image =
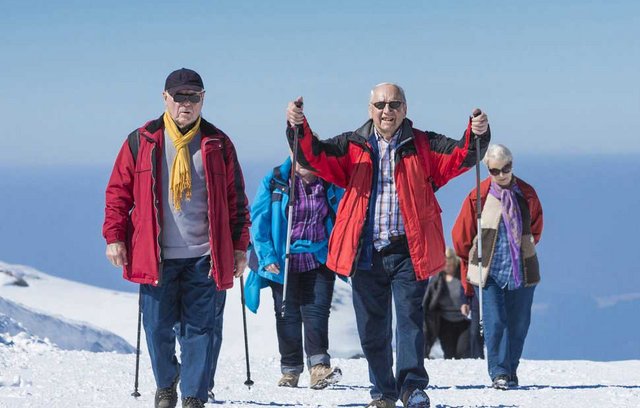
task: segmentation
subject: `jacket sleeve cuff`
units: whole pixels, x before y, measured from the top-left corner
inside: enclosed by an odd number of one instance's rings
[[[274,256],[271,255],[271,256],[264,257],[260,263],[260,267],[263,268],[271,264],[274,264],[279,265],[279,263],[278,259]]]
[[[125,234],[121,233],[111,233],[105,235],[106,243],[110,244],[118,242],[124,242],[126,241]]]
[[[248,251],[248,249],[250,241],[248,237],[233,242],[233,246],[234,250],[239,251],[244,251],[244,252]]]

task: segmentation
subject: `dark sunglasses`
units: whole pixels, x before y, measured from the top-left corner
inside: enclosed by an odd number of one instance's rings
[[[501,169],[489,168],[488,170],[491,175],[496,176],[500,175],[501,173],[503,174],[507,174],[511,172],[512,170],[512,163],[508,163]]]
[[[177,94],[173,95],[173,100],[177,103],[182,103],[188,100],[190,102],[194,104],[198,103],[200,102],[202,98],[202,94],[198,93],[191,94],[187,94],[175,93]]]
[[[383,110],[387,104],[389,105],[390,109],[396,110],[397,109],[401,107],[403,103],[402,101],[393,101],[385,102],[382,101],[373,103],[372,104],[375,108],[379,110]]]

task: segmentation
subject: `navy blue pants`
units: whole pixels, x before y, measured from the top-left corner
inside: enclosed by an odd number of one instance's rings
[[[193,397],[206,401],[211,372],[213,356],[213,338],[216,310],[216,299],[218,294],[215,283],[208,275],[210,267],[210,257],[164,260],[161,286],[141,285],[141,302],[143,314],[143,324],[157,388],[170,387],[179,372],[175,349],[176,335],[173,327],[178,324],[178,333],[181,349],[180,387],[182,398]]]
[[[499,375],[513,376],[517,374],[517,370],[530,324],[531,316],[531,309],[535,286],[523,287],[513,290],[501,289],[492,278],[488,277],[483,293],[483,312],[485,343],[487,347],[487,358],[489,375],[492,380]]]
[[[369,366],[369,375],[372,386],[370,393],[373,400],[382,398],[396,401],[407,390],[416,388],[423,389],[427,387],[429,380],[424,364],[424,344],[422,299],[426,289],[427,281],[417,281],[406,243],[398,242],[390,245],[381,252],[374,251],[372,270],[358,270],[352,278],[353,301],[361,345]],[[396,366],[395,377],[392,369],[393,363],[392,338],[392,298],[395,304],[396,316]]]
[[[282,301],[284,286],[269,280],[273,295],[279,351],[281,356],[281,372],[298,374],[304,370],[303,337],[302,332],[304,327],[304,351],[307,356],[307,366],[311,367],[317,364],[330,364],[330,356],[328,352],[328,322],[335,281],[335,274],[322,266],[315,270],[304,272],[288,274],[287,294],[284,319],[281,315]]]

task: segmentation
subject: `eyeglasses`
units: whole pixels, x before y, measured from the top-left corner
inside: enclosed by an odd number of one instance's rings
[[[202,93],[185,94],[177,93],[173,95],[173,100],[177,103],[182,103],[187,101],[187,100],[192,103],[195,104],[200,102],[202,98]]]
[[[390,109],[395,110],[401,107],[404,102],[400,101],[388,101],[390,102],[378,101],[380,102],[375,102],[371,104],[378,110],[383,110],[388,103]]]
[[[489,173],[494,176],[497,176],[501,174],[507,174],[511,172],[512,170],[512,163],[507,163],[502,169],[488,168]]]

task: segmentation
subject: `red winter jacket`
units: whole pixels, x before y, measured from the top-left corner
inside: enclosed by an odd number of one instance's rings
[[[126,243],[128,263],[124,268],[124,278],[136,283],[158,285],[162,284],[162,266],[161,229],[163,216],[161,183],[164,136],[164,123],[161,117],[147,123],[139,129],[139,144],[137,158],[133,157],[129,144],[126,140],[117,157],[106,191],[106,204],[103,234],[108,244],[121,241]],[[234,250],[246,251],[249,243],[250,218],[242,173],[232,142],[224,133],[203,119],[200,126],[202,137],[201,146],[208,196],[209,235],[211,254],[211,265],[210,276],[216,281],[218,289],[227,289],[233,286],[234,261]]]
[[[412,128],[412,122],[405,118],[401,137],[396,150],[396,165],[394,173],[400,209],[404,222],[410,254],[417,279],[423,280],[441,271],[445,264],[445,248],[440,209],[433,190],[443,186],[451,179],[463,173],[475,164],[475,150],[471,140],[470,122],[462,139],[458,141],[433,132],[425,132]],[[330,238],[327,268],[347,277],[354,273],[363,251],[364,231],[370,205],[376,205],[370,200],[374,194],[372,184],[374,167],[372,148],[368,140],[373,133],[373,124],[371,119],[359,129],[322,141],[315,137],[305,119],[299,141],[298,157],[301,164],[315,172],[324,179],[346,189],[344,196],[339,205],[334,228]],[[488,132],[482,139],[482,151],[486,150],[490,136]],[[293,132],[290,127],[287,132],[291,145]]]

